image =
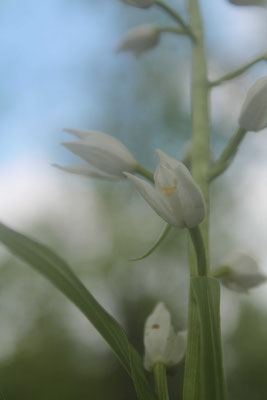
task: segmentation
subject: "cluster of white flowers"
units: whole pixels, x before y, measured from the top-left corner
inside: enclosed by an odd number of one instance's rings
[[[154,186],[144,180],[133,175],[134,172],[138,172],[138,163],[126,147],[119,141],[113,137],[100,132],[69,130],[66,130],[81,139],[73,142],[66,142],[62,144],[69,149],[69,150],[87,162],[86,165],[66,167],[55,166],[68,172],[100,178],[111,179],[111,180],[127,178],[133,183],[138,191],[154,210],[159,215],[167,222],[172,225],[181,228],[191,228],[199,224],[205,218],[205,204],[201,191],[193,179],[188,169],[180,162],[170,157],[158,149],[159,161],[159,165],[154,176],[155,184]]]
[[[66,167],[54,165],[65,171],[86,176],[111,180],[117,180],[128,179],[156,213],[170,225],[180,228],[194,228],[202,222],[206,215],[205,203],[202,193],[188,169],[185,165],[161,151],[157,150],[159,161],[154,177],[154,185],[135,174],[142,174],[142,168],[128,149],[117,139],[102,132],[67,129],[66,131],[76,136],[78,140],[61,144],[87,163]],[[186,332],[175,333],[171,323],[170,314],[163,303],[158,303],[151,315],[146,319],[144,338],[145,351],[144,364],[146,369],[151,371],[155,362],[162,362],[168,367],[174,366],[183,359],[186,349]],[[239,127],[245,131],[258,131],[267,127],[267,76],[256,82],[249,90],[241,111],[239,119]],[[245,291],[266,281],[266,277],[260,270],[254,259],[245,255],[239,255],[227,268],[225,274],[218,276],[224,285],[233,290],[240,291]],[[125,36],[118,48],[118,51],[129,51],[138,56],[148,50],[157,46],[160,40],[160,29],[152,25],[147,24],[135,28]],[[134,7],[146,9],[154,5],[157,0],[121,0],[126,4]],[[242,6],[267,6],[267,0],[228,0],[233,4]]]

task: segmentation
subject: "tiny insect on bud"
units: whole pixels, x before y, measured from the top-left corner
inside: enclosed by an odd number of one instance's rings
[[[240,127],[248,131],[259,131],[267,127],[267,76],[258,80],[249,90],[241,111],[239,122]]]

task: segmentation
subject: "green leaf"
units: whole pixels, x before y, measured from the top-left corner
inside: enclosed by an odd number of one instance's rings
[[[192,285],[190,285],[190,302],[188,330],[187,345],[184,380],[183,391],[183,400],[199,400],[200,398],[200,335],[200,327],[197,306],[194,296]]]
[[[223,366],[221,342],[220,313],[220,285],[216,279],[205,277],[192,277],[191,279],[192,291],[197,307],[200,331],[200,374],[201,379],[200,396],[200,400],[223,400],[227,399]]]
[[[139,400],[155,400],[156,396],[148,382],[143,366],[141,358],[132,345],[130,344],[124,331],[111,315],[101,306],[63,260],[47,247],[15,231],[0,223],[0,241],[9,248],[9,250],[31,266],[45,277],[73,303],[75,304],[94,326],[113,350],[130,376],[132,377]]]
[[[134,259],[128,260],[131,261],[138,261],[144,259],[153,253],[164,239],[167,235],[169,232],[171,228],[171,225],[167,224],[166,224],[163,229],[160,235],[154,244],[144,255]]]

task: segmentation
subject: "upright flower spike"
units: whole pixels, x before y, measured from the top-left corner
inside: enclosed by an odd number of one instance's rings
[[[166,367],[172,367],[179,363],[184,357],[186,349],[186,331],[181,331],[176,334],[171,324],[171,317],[169,312],[163,303],[158,303],[151,315],[147,319],[145,323],[144,340],[145,351],[144,362],[145,369],[151,371],[155,362],[159,361],[164,363]]]
[[[192,228],[198,225],[205,217],[205,203],[200,189],[194,181],[188,169],[180,162],[170,157],[158,149],[157,151],[159,158],[159,165],[154,175],[155,187],[143,180],[128,173],[124,173],[132,182],[141,195],[150,205],[158,215],[171,225],[181,228]]]
[[[125,4],[133,6],[139,8],[148,8],[152,6],[157,1],[153,0],[122,0]]]
[[[252,288],[256,287],[260,285],[265,282],[267,278],[265,274],[261,271],[258,264],[255,259],[250,256],[246,254],[238,254],[230,260],[227,264],[229,267],[227,273],[223,276],[221,278],[223,285],[232,290],[240,292],[245,292]]]
[[[235,5],[240,6],[265,6],[267,5],[267,1],[265,0],[229,0],[229,2]]]
[[[127,148],[119,141],[115,138],[102,132],[90,131],[82,131],[71,129],[66,129],[66,131],[78,137],[78,141],[62,143],[67,149],[87,162],[87,164],[75,166],[65,167],[54,165],[56,167],[69,172],[73,173],[97,178],[101,178],[111,180],[116,180],[125,179],[124,171],[134,172],[139,165]]]
[[[240,127],[248,131],[259,131],[267,127],[267,76],[258,80],[249,90],[241,111],[239,122]]]
[[[117,50],[119,52],[123,52],[128,51],[133,53],[137,57],[146,51],[151,49],[155,47],[159,43],[160,37],[160,33],[159,29],[152,25],[148,24],[146,25],[142,25],[137,27],[132,30],[124,37]]]

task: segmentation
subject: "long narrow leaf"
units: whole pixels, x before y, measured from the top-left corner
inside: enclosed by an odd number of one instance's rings
[[[9,250],[31,266],[44,276],[72,302],[76,305],[94,326],[114,351],[128,373],[133,379],[139,400],[155,400],[155,395],[147,380],[140,356],[129,342],[124,331],[111,315],[101,306],[72,271],[64,261],[47,247],[15,231],[0,223],[0,241],[9,248]]]
[[[199,317],[197,308],[197,304],[195,300],[192,285],[190,285],[190,296],[191,298],[189,304],[190,304],[189,317],[188,330],[187,347],[186,356],[185,371],[183,391],[183,400],[200,400],[200,384],[201,386],[200,377],[200,330]]]
[[[197,306],[200,328],[200,362],[201,384],[202,382],[200,400],[226,400],[226,393],[225,380],[224,376],[222,355],[221,342],[220,315],[220,287],[218,282],[215,278],[199,277],[191,278],[192,289]]]

